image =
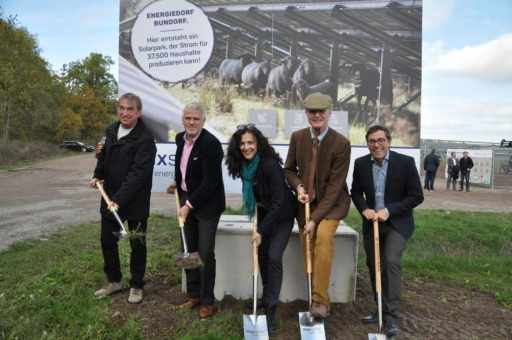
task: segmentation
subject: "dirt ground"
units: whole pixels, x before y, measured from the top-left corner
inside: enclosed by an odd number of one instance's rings
[[[15,171],[0,172],[0,190],[2,197],[0,204],[0,231],[3,236],[0,240],[0,250],[6,248],[11,243],[29,238],[36,238],[68,226],[98,221],[99,192],[87,187],[95,165],[94,155],[87,154],[50,161]],[[470,291],[440,282],[405,276],[403,282],[403,293],[399,321],[399,339],[512,339],[512,309],[503,308],[489,292]],[[158,275],[148,278],[143,303],[135,306],[126,303],[127,291],[112,298],[111,313],[115,323],[120,323],[131,315],[138,315],[146,339],[174,339],[169,335],[178,330],[183,331],[194,328],[194,321],[199,318],[197,310],[185,312],[175,310],[186,298],[179,285],[172,285],[167,282],[168,273],[164,271]],[[508,190],[495,190],[472,187],[470,192],[446,191],[446,182],[437,178],[434,192],[426,192],[422,209],[464,210],[471,211],[512,212],[512,192]],[[367,339],[367,333],[376,331],[376,325],[362,325],[360,318],[374,311],[375,307],[371,294],[371,288],[367,272],[363,271],[358,277],[355,303],[332,305],[332,314],[325,322],[327,339]],[[271,339],[300,339],[297,312],[307,310],[307,302],[295,301],[290,303],[280,304],[277,311],[278,331]],[[234,326],[242,337],[243,331],[242,314],[249,313],[241,301],[228,297],[215,304],[215,319],[230,313],[240,316],[240,322]],[[152,212],[174,215],[168,195],[156,193],[152,197]],[[202,321],[202,328],[214,328],[214,322]]]

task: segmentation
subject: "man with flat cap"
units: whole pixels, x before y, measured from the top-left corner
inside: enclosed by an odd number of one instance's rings
[[[312,93],[304,99],[305,111],[310,127],[294,132],[291,137],[289,149],[284,168],[285,177],[290,187],[297,192],[299,211],[297,216],[303,251],[303,268],[306,273],[306,237],[310,238],[312,262],[312,315],[317,318],[327,318],[330,314],[330,301],[328,292],[330,280],[331,268],[335,253],[333,240],[340,221],[347,216],[350,205],[350,199],[346,179],[349,168],[351,149],[350,143],[347,138],[328,126],[331,113],[332,100],[329,96],[318,93]],[[310,222],[306,224],[305,215],[305,206],[306,202],[310,202],[311,215]]]

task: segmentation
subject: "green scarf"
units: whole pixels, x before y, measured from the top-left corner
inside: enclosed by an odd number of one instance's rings
[[[259,163],[260,158],[259,153],[256,153],[252,160],[249,161],[245,160],[242,161],[241,170],[243,200],[243,204],[246,209],[247,207],[247,214],[250,221],[252,221],[253,217],[255,211],[256,201],[253,191],[252,181],[257,171]]]

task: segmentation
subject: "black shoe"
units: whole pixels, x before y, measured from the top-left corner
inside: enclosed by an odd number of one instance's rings
[[[260,309],[265,308],[266,305],[265,300],[264,298],[261,298],[257,300],[257,309]],[[246,307],[252,309],[253,309],[253,299],[246,301]]]
[[[395,321],[393,319],[389,318],[385,320],[384,325],[384,333],[389,336],[392,336],[397,335],[398,331],[398,328]]]
[[[267,305],[265,309],[265,313],[267,321],[267,327],[268,333],[271,333],[276,331],[275,320],[275,314],[277,306],[278,305]]]
[[[367,316],[362,318],[362,320],[363,324],[367,324],[376,323],[378,322],[378,312],[375,312]]]

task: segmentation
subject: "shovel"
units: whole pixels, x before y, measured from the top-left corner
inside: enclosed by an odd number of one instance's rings
[[[266,315],[257,316],[257,311],[258,282],[258,251],[256,243],[253,243],[253,315],[243,315],[244,331],[244,338],[247,340],[251,340],[255,339],[262,340],[269,340],[267,325]],[[254,219],[253,224],[253,232],[256,232],[257,228],[257,211],[255,211]]]
[[[117,221],[121,228],[121,232],[113,232],[113,234],[117,237],[121,239],[128,234],[121,219],[115,210],[111,210],[110,212],[112,213]],[[101,182],[97,181],[96,184],[102,195],[104,199],[108,206],[111,202],[102,185]]]
[[[390,340],[394,338],[382,333],[383,322],[382,311],[382,298],[381,277],[380,254],[379,234],[379,230],[378,221],[373,221],[374,235],[374,242],[375,264],[375,274],[376,286],[378,309],[378,333],[368,333],[368,340]]]
[[[312,294],[311,274],[312,272],[310,242],[310,238],[308,234],[306,237],[307,261],[307,273],[308,295],[308,300],[309,312],[299,312],[300,331],[302,340],[326,340],[323,318],[318,320],[311,316]],[[305,205],[306,225],[310,222],[310,205],[308,201]]]
[[[179,211],[181,206],[177,189],[176,189],[175,193],[178,218],[180,229],[181,236],[184,250],[184,253],[179,253],[175,255],[176,260],[179,267],[185,269],[196,269],[204,266],[204,265],[200,257],[198,251],[191,254],[188,252],[188,248],[185,234],[184,229],[184,223],[183,218],[179,216]]]

